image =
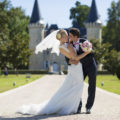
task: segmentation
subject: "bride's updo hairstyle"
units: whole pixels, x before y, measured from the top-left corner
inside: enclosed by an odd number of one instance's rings
[[[64,34],[65,36],[66,32],[64,29],[62,29],[58,31],[56,35],[56,39],[60,40],[63,36]]]

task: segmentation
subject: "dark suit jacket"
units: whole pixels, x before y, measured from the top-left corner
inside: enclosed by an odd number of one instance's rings
[[[80,62],[81,62],[83,66],[87,66],[91,64],[92,62],[94,64],[95,61],[93,53],[91,53],[85,56],[85,57],[80,60]],[[83,53],[84,53],[79,45],[79,51],[77,51],[77,55],[79,55]],[[80,43],[82,43],[88,39],[82,38],[81,38],[79,39]],[[69,62],[69,58],[65,57],[67,64],[70,65]],[[74,46],[74,45],[73,44],[73,46]]]

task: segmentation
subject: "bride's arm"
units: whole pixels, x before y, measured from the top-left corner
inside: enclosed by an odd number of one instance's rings
[[[71,55],[70,51],[68,51],[62,48],[59,48],[61,53],[62,54],[66,56],[67,58],[72,59],[73,57],[73,55]]]
[[[72,45],[70,44],[69,43],[68,48],[69,50],[71,55],[71,59],[79,61],[79,60],[83,58],[91,52],[92,51],[89,51],[85,52],[80,55],[77,56],[77,55]]]
[[[61,48],[59,48],[61,53],[67,57],[67,58],[71,59],[76,57],[76,53],[75,52],[70,44],[69,43],[67,48],[59,47]]]
[[[79,60],[86,56],[86,55],[90,53],[91,52],[86,52],[78,56],[77,55],[72,45],[70,44],[68,44],[68,47],[67,47],[69,51],[64,50],[66,49],[60,48],[60,52],[64,55],[70,59],[77,60]]]

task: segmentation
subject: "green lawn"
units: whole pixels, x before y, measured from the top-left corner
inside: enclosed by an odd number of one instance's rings
[[[96,82],[97,86],[98,87],[108,91],[115,93],[120,95],[120,81],[116,76],[110,75],[98,75],[97,78],[97,84]],[[104,86],[101,85],[102,82],[104,82]],[[87,83],[88,79],[87,77],[85,81],[86,81]]]
[[[26,78],[26,75],[17,75],[19,76],[15,75],[9,75],[6,77],[3,75],[1,75],[0,78],[0,93],[6,91],[20,86],[23,85],[27,84],[37,79],[42,77],[44,75],[30,75],[30,78]],[[15,81],[16,85],[16,86],[13,85]]]
[[[14,75],[10,75],[7,77],[6,78],[3,74],[1,77],[0,75],[0,93],[6,91],[17,87],[23,85],[27,84],[43,76],[44,75],[31,75],[31,78],[27,79],[29,78],[26,78],[26,75],[17,75],[19,76]],[[108,91],[113,92],[120,95],[120,80],[118,80],[116,76],[108,75],[98,75],[97,78],[97,87],[101,88]],[[16,82],[16,86],[13,86],[13,83]],[[104,86],[101,86],[101,83],[104,82]],[[88,78],[86,78],[85,82],[89,81],[88,80]]]

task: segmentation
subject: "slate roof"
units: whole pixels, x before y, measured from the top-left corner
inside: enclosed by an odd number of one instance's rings
[[[90,23],[91,21],[91,23],[95,22],[99,22],[97,23],[101,22],[99,19],[99,17],[97,9],[95,0],[92,0],[92,2],[90,10],[88,17],[88,19],[84,22],[86,23]]]
[[[41,18],[40,10],[39,7],[38,0],[35,0],[34,7],[33,8],[32,15],[30,21],[30,23],[36,23],[40,22]]]

